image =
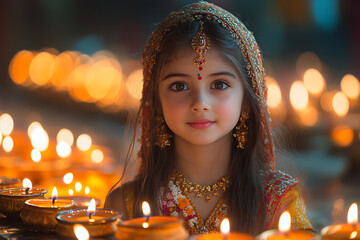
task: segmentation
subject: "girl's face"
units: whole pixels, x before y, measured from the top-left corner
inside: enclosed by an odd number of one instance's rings
[[[216,49],[210,49],[205,55],[207,62],[202,66],[203,70],[199,71],[199,67],[194,64],[194,58],[197,54],[190,48],[186,48],[179,51],[166,63],[161,72],[159,82],[159,94],[163,112],[164,118],[168,126],[174,132],[175,143],[178,137],[194,145],[205,145],[210,144],[222,139],[227,139],[232,137],[232,131],[239,119],[240,115],[244,92],[244,88],[241,80],[233,67],[224,60]],[[202,79],[198,80],[199,72]]]

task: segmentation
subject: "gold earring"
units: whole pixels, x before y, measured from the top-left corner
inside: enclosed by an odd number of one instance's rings
[[[242,112],[239,120],[239,124],[236,126],[236,130],[234,134],[233,135],[237,141],[238,143],[237,148],[245,149],[248,139],[248,126],[246,125],[246,121],[247,121],[249,117],[249,113],[247,112]]]
[[[165,149],[168,146],[170,146],[170,139],[172,136],[168,131],[166,126],[165,121],[163,117],[159,116],[158,118],[157,116],[157,133],[156,135],[157,139],[155,143],[155,145],[159,146],[161,149]]]

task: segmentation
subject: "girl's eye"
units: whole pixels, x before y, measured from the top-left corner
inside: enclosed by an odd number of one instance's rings
[[[229,86],[230,88],[230,85],[224,81],[216,81],[211,85],[211,89],[222,90],[224,90],[228,88]]]
[[[169,88],[170,90],[178,92],[179,91],[184,91],[189,89],[187,85],[185,83],[181,82],[175,82],[173,83],[169,86]]]

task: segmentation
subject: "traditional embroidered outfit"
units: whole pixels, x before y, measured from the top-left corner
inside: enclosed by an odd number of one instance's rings
[[[155,115],[152,111],[156,92],[156,88],[153,78],[153,70],[162,40],[171,29],[181,23],[188,22],[206,20],[215,22],[229,31],[234,41],[240,49],[246,64],[246,71],[250,78],[252,87],[260,107],[260,115],[262,131],[262,143],[265,150],[268,168],[272,170],[262,172],[265,201],[265,230],[276,228],[281,213],[286,210],[290,211],[293,229],[313,229],[305,214],[305,208],[299,192],[298,180],[284,173],[274,170],[274,149],[271,134],[270,125],[271,121],[266,103],[266,93],[265,76],[260,51],[252,33],[234,16],[228,12],[212,4],[205,2],[198,2],[187,6],[176,12],[171,13],[169,17],[162,22],[153,33],[144,51],[143,60],[144,80],[142,106],[142,120],[141,125],[142,135],[141,140],[142,148],[149,148],[154,141],[150,133],[151,126],[154,126]],[[167,186],[161,188],[158,204],[160,207],[159,211],[162,215],[179,217],[184,219],[185,225],[190,234],[199,234],[219,231],[221,221],[231,210],[221,198],[212,212],[205,222],[196,209],[189,196],[186,189],[180,184],[178,178],[173,174],[170,179]],[[136,198],[134,190],[134,182],[126,184],[120,188],[121,194],[127,211],[126,216],[130,218],[134,218],[134,202]],[[204,60],[202,54],[196,61],[200,67]],[[204,54],[205,50],[197,53]]]

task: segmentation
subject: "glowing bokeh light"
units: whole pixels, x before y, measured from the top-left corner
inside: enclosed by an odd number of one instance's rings
[[[91,154],[91,158],[94,163],[99,163],[103,161],[104,155],[102,151],[98,149],[94,149],[96,150],[93,150]]]
[[[67,87],[68,91],[74,100],[82,102],[94,102],[95,100],[88,93],[85,87],[85,79],[87,74],[90,70],[91,66],[88,64],[83,64],[78,66],[72,71],[70,75],[67,83]]]
[[[303,75],[306,70],[310,68],[314,68],[320,71],[321,71],[322,67],[322,64],[318,56],[313,52],[303,52],[298,58],[296,64],[296,70],[298,75],[301,76]]]
[[[9,74],[12,80],[17,84],[22,84],[28,79],[29,75],[29,68],[34,56],[35,55],[31,52],[26,50],[21,50],[23,51],[18,52],[12,59],[9,66]]]
[[[326,112],[331,112],[333,108],[332,105],[332,101],[334,96],[336,92],[325,92],[321,95],[320,102],[321,108]]]
[[[40,86],[42,86],[48,83],[50,79],[53,75],[53,68],[51,68],[52,65],[54,60],[54,56],[51,54],[47,52],[41,52],[36,55],[33,59],[29,67],[29,74],[32,81],[36,84]]]
[[[32,146],[40,151],[44,151],[48,148],[49,144],[49,138],[47,132],[41,127],[37,127],[32,130],[30,138]]]
[[[70,196],[73,196],[74,192],[72,189],[69,189],[68,192]]]
[[[6,136],[3,140],[2,146],[3,146],[4,151],[8,153],[12,151],[14,146],[14,142],[11,136]]]
[[[326,83],[325,85],[325,80],[322,75],[317,69],[311,68],[310,68],[304,73],[304,77],[303,79],[304,85],[309,92],[314,95],[318,95],[325,89]]]
[[[135,99],[140,100],[142,96],[143,80],[143,76],[142,69],[137,69],[139,70],[136,70],[128,76],[128,77],[126,81],[126,88],[130,95],[135,98]]]
[[[342,79],[341,82],[340,87],[341,85],[341,89],[347,96],[348,97],[352,99],[356,99],[359,97],[360,89],[360,85],[359,81],[354,75],[350,74],[346,74]]]
[[[67,143],[70,146],[72,146],[74,141],[74,137],[72,133],[69,129],[64,129],[66,128],[62,129],[58,132],[57,137],[57,142],[58,142],[62,141]]]
[[[73,229],[75,235],[78,240],[88,240],[90,239],[90,235],[86,228],[80,224],[74,224]]]
[[[56,147],[56,151],[59,157],[63,158],[68,157],[71,153],[71,148],[67,142],[61,141],[57,143]]]
[[[76,143],[79,150],[84,151],[85,151],[89,150],[92,144],[92,140],[90,136],[87,134],[81,134],[77,139]]]
[[[76,182],[75,186],[75,190],[78,192],[80,192],[82,188],[82,184],[80,182]]]
[[[1,145],[3,137],[3,135],[0,129],[0,145]]]
[[[85,193],[87,196],[90,192],[90,188],[89,187],[85,187]]]
[[[5,113],[0,116],[0,130],[4,136],[10,135],[12,132],[14,127],[14,123],[13,118],[7,113]]]
[[[274,78],[270,77],[266,77],[266,81],[268,89],[267,102],[270,108],[275,108],[279,106],[281,102],[282,99],[281,92],[280,88],[277,82]]]
[[[66,184],[70,184],[73,180],[73,174],[71,173],[66,173],[63,178],[64,183]]]
[[[354,131],[350,128],[347,126],[336,126],[331,132],[331,138],[334,143],[338,146],[342,147],[346,147],[350,145],[354,140]]]
[[[35,129],[39,128],[42,128],[42,126],[39,122],[35,121],[31,123],[28,128],[27,133],[30,138],[32,133]]]
[[[55,88],[57,90],[61,91],[66,89],[67,83],[69,76],[74,68],[74,63],[72,55],[68,52],[63,52],[55,58],[51,66],[52,70],[50,70],[54,73],[52,79],[51,77],[51,82]]]
[[[337,92],[334,96],[332,102],[333,108],[336,114],[342,117],[343,116],[344,116],[348,113],[349,109],[349,101],[345,94],[342,92]]]
[[[299,113],[300,115],[300,120],[303,125],[310,127],[314,126],[317,123],[318,119],[318,113],[317,109],[316,109],[312,107],[307,107]]]
[[[293,107],[297,110],[301,110],[305,109],[308,103],[308,93],[302,82],[298,81],[295,81],[292,85],[290,91],[290,100]]]
[[[34,148],[31,152],[31,159],[35,162],[39,162],[41,159],[41,152],[39,150],[35,149]]]

